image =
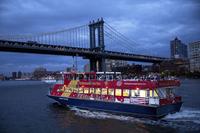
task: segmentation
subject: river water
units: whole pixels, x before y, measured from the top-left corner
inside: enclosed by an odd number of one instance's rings
[[[150,132],[171,132],[169,133],[178,132],[200,132],[200,80],[186,80],[182,80],[182,84],[180,88],[181,89],[177,89],[177,93],[183,96],[184,103],[182,107],[180,112],[166,116],[160,120],[156,121],[125,116],[115,115],[109,113],[99,112],[93,112],[85,110],[81,110],[76,108],[70,110],[66,108],[60,106],[46,96],[48,89],[51,85],[43,83],[39,81],[0,81],[0,133],[38,133],[42,132],[47,133],[58,133],[62,132],[69,133],[109,133],[113,132],[117,133]]]

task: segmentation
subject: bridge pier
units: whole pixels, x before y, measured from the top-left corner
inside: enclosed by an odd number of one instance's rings
[[[90,60],[90,71],[95,71],[93,72],[100,71],[106,71],[105,58],[97,58],[99,59],[93,58],[88,59]]]
[[[161,63],[153,63],[152,68],[153,66],[153,72],[155,72],[160,73],[161,71]]]
[[[95,71],[96,73],[97,69],[97,60],[95,59],[90,59],[90,71]]]
[[[90,22],[89,26],[90,40],[90,49],[96,52],[104,52],[105,48],[104,41],[104,21],[102,17],[101,19],[99,19],[95,22],[96,21]],[[105,60],[105,58],[101,57],[95,58],[97,57],[91,57],[89,58],[90,62],[90,71],[106,71]]]
[[[105,58],[102,58],[98,60],[99,70],[97,71],[106,71],[106,69]]]

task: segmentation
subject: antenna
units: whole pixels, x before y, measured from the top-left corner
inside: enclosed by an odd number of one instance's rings
[[[75,60],[73,55],[73,61],[72,70],[70,71],[75,71]]]
[[[76,59],[75,57],[76,63],[76,67],[75,68],[78,73],[78,65],[77,58],[78,54],[76,54]]]

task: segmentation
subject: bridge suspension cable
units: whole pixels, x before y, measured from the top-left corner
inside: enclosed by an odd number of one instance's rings
[[[139,44],[135,42],[137,41],[135,41],[131,39],[130,39],[118,31],[110,25],[107,23],[105,23],[106,28],[107,27],[114,32],[120,37],[126,41],[130,44],[132,45],[132,44],[137,45]]]
[[[6,40],[22,42],[28,42],[44,44],[53,45],[60,45],[65,46],[78,47],[89,48],[89,29],[88,25],[83,25],[77,27],[66,29],[53,32],[38,33],[34,34],[18,35],[12,35],[0,36],[1,41],[2,40]]]
[[[115,50],[119,51],[119,49],[117,48],[120,48],[120,52],[125,52],[131,50],[131,52],[133,52],[130,48],[125,45],[124,46],[124,41],[118,39],[117,37],[110,33],[106,31],[105,32],[105,36],[109,38],[111,41],[110,40],[110,45],[108,44],[105,46],[108,47],[109,51],[111,47],[111,50]],[[116,45],[116,43],[119,43],[119,45],[124,47],[126,49],[122,49],[122,47],[113,47],[113,45]]]
[[[118,51],[119,51],[123,50],[121,49],[122,47],[126,49],[126,52],[137,53],[139,54],[140,53],[143,51],[144,53],[146,50],[146,53],[149,49],[145,47],[141,47],[144,45],[141,45],[134,40],[127,37],[123,34],[121,33],[117,30],[107,23],[105,21],[105,34],[107,38],[111,39],[115,38],[115,42],[113,45],[113,41],[111,44],[111,41],[108,45],[107,43],[107,48],[110,47],[114,48],[113,47],[114,45],[115,47],[114,46],[115,50],[117,46],[116,45],[117,43],[119,48]],[[115,36],[111,38],[112,37],[107,37],[110,36],[106,33],[111,33],[109,34]],[[106,41],[108,41],[107,39]]]
[[[118,46],[120,49],[121,51],[122,49],[121,47],[123,46],[126,50],[127,51],[132,52],[130,53],[134,52],[136,46],[134,46],[132,45],[136,43],[131,43],[130,40],[127,39],[124,35],[120,33],[116,30],[106,23],[105,26],[105,34],[107,38],[108,36],[108,38],[113,40],[114,42],[114,44],[109,44],[112,46],[110,47],[114,47],[111,45],[115,45],[115,49],[116,47],[116,43],[120,46]]]

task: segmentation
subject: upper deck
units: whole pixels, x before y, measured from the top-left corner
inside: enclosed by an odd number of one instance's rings
[[[84,72],[80,73],[70,72],[64,72],[62,73],[64,76],[64,83],[67,84],[68,84],[68,82],[72,80],[76,80],[79,81],[78,84],[81,87],[87,87],[92,88],[90,87],[97,88],[113,88],[132,89],[148,89],[153,90],[159,88],[175,87],[180,86],[180,81],[175,79],[169,78],[161,78],[157,76],[148,77],[142,76],[138,77],[138,76],[133,77],[125,78],[127,76],[122,75],[121,72]]]

